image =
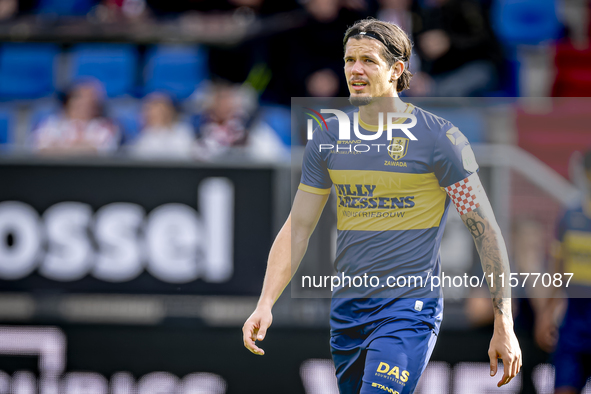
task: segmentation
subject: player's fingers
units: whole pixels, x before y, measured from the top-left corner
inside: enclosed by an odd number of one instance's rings
[[[513,363],[511,373],[511,379],[517,375],[518,368],[519,362],[519,355],[517,355]]]
[[[497,369],[498,361],[496,352],[489,349],[489,353],[488,353],[490,361],[490,376],[495,376],[497,372]]]
[[[256,336],[256,340],[262,341],[266,337],[266,333],[269,326],[270,326],[270,322],[263,320],[261,323],[260,327]]]
[[[244,324],[242,329],[243,333],[243,337],[245,341],[247,337],[252,337],[252,336],[254,329],[254,322],[252,322],[249,318]]]
[[[243,342],[245,347],[250,351],[255,354],[259,355],[263,355],[264,351],[256,346],[255,341],[252,336],[252,330],[250,334],[247,330],[246,330],[243,334]]]
[[[243,342],[245,347],[254,354],[263,355],[264,351],[256,346],[255,341],[255,334],[256,328],[254,322],[248,320],[243,327]]]
[[[516,376],[519,372],[522,364],[521,357],[522,359],[522,355],[520,354],[518,354],[516,360],[516,361],[514,364],[514,372],[513,376]]]
[[[257,355],[264,355],[264,350],[256,346],[255,342],[249,337],[244,339],[244,344],[247,349],[253,353]]]
[[[513,358],[513,367],[511,379],[515,377],[519,372],[521,365],[521,359],[522,355],[520,349],[515,355]]]
[[[513,376],[512,374],[515,361],[512,357],[508,356],[508,357],[503,358],[503,367],[504,371],[502,379],[498,382],[498,387],[501,387],[503,385],[508,384],[511,380]]]

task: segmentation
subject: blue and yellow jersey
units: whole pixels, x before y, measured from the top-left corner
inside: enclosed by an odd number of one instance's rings
[[[568,326],[568,330],[578,342],[580,346],[584,346],[587,350],[591,350],[591,333],[589,329],[591,323],[591,219],[581,205],[573,208],[566,210],[559,220],[556,230],[556,241],[555,254],[562,262],[561,273],[574,273],[566,291],[569,298],[567,311],[564,318],[564,324]],[[586,338],[583,342],[582,337]]]
[[[417,119],[417,124],[410,130],[417,140],[412,140],[400,129],[393,130],[392,139],[388,140],[385,130],[379,139],[371,141],[358,140],[338,141],[338,122],[335,117],[327,120],[327,130],[317,129],[306,147],[299,189],[310,193],[329,194],[334,187],[337,199],[337,249],[334,267],[339,275],[356,276],[376,276],[382,279],[379,286],[337,287],[333,293],[331,324],[334,331],[372,323],[385,318],[411,316],[418,317],[438,329],[443,305],[439,289],[431,291],[429,278],[440,274],[440,244],[450,204],[450,200],[444,188],[469,177],[477,168],[472,149],[463,134],[449,122],[408,103],[405,113],[412,113]],[[422,277],[426,286],[389,287],[385,285],[386,277]],[[377,132],[377,127],[366,124],[359,119],[360,132],[365,135]],[[415,306],[418,298],[425,299],[420,310]],[[353,131],[353,112],[349,116]],[[409,123],[400,117],[399,122]],[[357,145],[357,152],[351,147]]]

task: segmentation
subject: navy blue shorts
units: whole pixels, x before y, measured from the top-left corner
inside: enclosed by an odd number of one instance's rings
[[[581,338],[581,336],[571,332],[564,325],[561,329],[559,339],[556,350],[553,356],[553,363],[555,367],[555,388],[573,388],[577,391],[581,391],[590,377],[591,379],[591,352],[589,348],[588,338]]]
[[[410,394],[414,392],[420,377],[426,367],[436,342],[437,335],[434,329],[423,322],[407,320],[395,320],[377,326],[369,330],[352,330],[331,336],[331,348],[333,360],[335,364],[338,384],[340,394],[385,394]]]

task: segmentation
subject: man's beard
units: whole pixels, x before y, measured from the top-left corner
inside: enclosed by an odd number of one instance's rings
[[[352,94],[349,98],[350,103],[354,106],[358,107],[368,105],[372,102],[373,98],[369,96],[352,96]]]

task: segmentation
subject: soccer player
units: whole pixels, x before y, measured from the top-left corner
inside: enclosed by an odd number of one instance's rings
[[[379,145],[369,152],[350,154],[347,150],[321,149],[328,146],[337,146],[339,123],[334,117],[327,121],[327,131],[317,130],[306,146],[300,185],[289,216],[271,248],[263,289],[256,309],[243,325],[244,346],[257,355],[265,354],[254,342],[263,340],[272,321],[272,306],[291,279],[301,260],[333,185],[337,195],[337,251],[335,267],[339,275],[362,276],[366,273],[384,279],[391,276],[418,277],[421,281],[440,276],[439,248],[449,207],[453,203],[473,236],[486,274],[509,276],[509,263],[505,245],[491,207],[477,175],[478,167],[468,141],[457,128],[447,121],[401,100],[397,94],[408,87],[411,75],[406,66],[411,54],[411,41],[398,26],[373,19],[358,22],[348,29],[344,37],[345,63],[344,69],[350,92],[350,102],[359,108],[358,114],[349,113],[350,123],[366,136],[379,129],[379,114],[390,112],[415,116],[417,123],[412,129],[413,140],[401,129],[395,129],[389,142],[385,132],[377,139],[368,143]],[[443,305],[440,290],[431,291],[430,287],[356,287],[345,285],[334,289],[331,307],[331,347],[340,394],[395,393],[412,394],[433,350],[442,318]],[[491,376],[496,375],[498,358],[503,359],[504,373],[497,386],[505,385],[518,373],[521,366],[521,352],[513,328],[509,288],[502,288],[498,281],[489,284],[495,314],[494,331],[489,350]],[[400,124],[406,120],[401,116],[394,123]]]
[[[557,309],[563,306],[563,298],[549,298],[544,308],[539,311],[535,333],[538,344],[546,351],[550,351],[556,346],[552,361],[555,366],[555,394],[579,394],[591,376],[591,313],[591,150],[584,157],[584,166],[588,182],[588,188],[583,203],[567,209],[561,217],[557,225],[554,251],[555,263],[555,273],[574,273],[566,290],[567,300],[567,309],[558,333],[558,343],[555,343],[556,322]]]

